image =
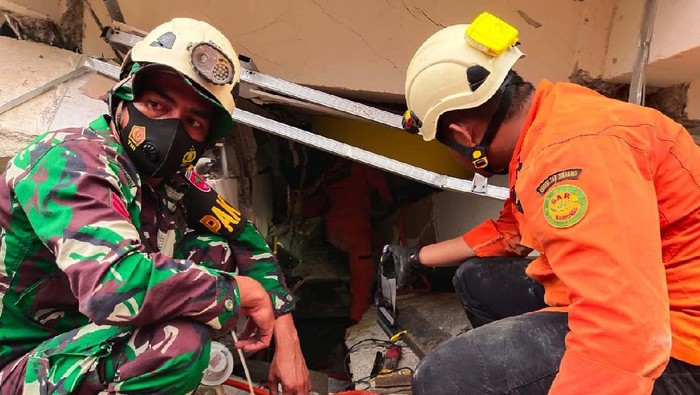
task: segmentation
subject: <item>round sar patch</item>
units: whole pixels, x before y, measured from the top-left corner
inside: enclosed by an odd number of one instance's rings
[[[579,187],[572,185],[566,184],[555,187],[548,193],[544,200],[544,205],[543,209],[545,218],[550,225],[556,228],[567,228],[579,223],[586,213],[588,205],[587,197],[583,191]]]

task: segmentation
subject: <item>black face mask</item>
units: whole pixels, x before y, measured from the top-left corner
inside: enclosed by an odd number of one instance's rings
[[[197,142],[189,136],[181,120],[176,118],[166,119],[152,119],[146,116],[137,109],[132,102],[124,102],[129,115],[129,121],[119,132],[122,143],[128,155],[142,175],[149,177],[162,177],[169,176],[194,163],[208,145],[204,142]]]

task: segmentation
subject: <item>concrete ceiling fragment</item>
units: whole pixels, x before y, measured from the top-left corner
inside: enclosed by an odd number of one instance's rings
[[[584,74],[603,81],[629,83],[638,41],[643,8],[639,0],[477,0],[468,2],[461,0],[388,0],[381,2],[374,0],[339,1],[329,0],[254,0],[232,2],[228,0],[148,0],[109,0],[117,4],[127,25],[146,30],[173,17],[185,16],[207,20],[224,31],[241,54],[252,57],[262,72],[352,98],[402,104],[405,68],[415,50],[426,37],[444,26],[467,22],[481,11],[487,10],[497,14],[519,28],[522,48],[527,55],[515,68],[527,78],[535,82],[542,78],[558,81],[568,80],[570,76]],[[659,1],[647,71],[647,84],[658,88],[689,82],[688,118],[700,118],[700,106],[690,106],[700,101],[700,36],[696,31],[700,23],[700,0]],[[91,9],[102,24],[109,24],[111,19],[103,0],[0,0],[0,9],[23,15],[47,18],[59,23],[79,13],[70,7],[80,3],[91,8],[83,10],[83,52],[91,56],[114,58],[114,53],[100,38],[100,28],[92,16]]]
[[[447,25],[467,22],[481,11],[487,9],[500,15],[520,27],[523,50],[529,55],[519,67],[524,74],[533,79],[547,78],[564,81],[572,71],[579,38],[578,27],[589,8],[587,2],[570,1],[554,2],[543,0],[521,2],[503,1],[477,1],[445,0],[438,2],[426,0],[390,0],[383,2],[360,0],[349,2],[322,0],[271,0],[230,2],[225,0],[213,0],[197,2],[154,0],[146,2],[135,0],[119,0],[120,8],[127,24],[145,30],[173,17],[185,15],[206,20],[223,30],[239,52],[252,58],[262,72],[299,83],[319,87],[342,89],[360,95],[385,97],[397,102],[401,100],[406,67],[414,51],[426,37]],[[94,34],[90,35],[90,21],[86,21],[85,52],[109,54],[108,50]],[[107,20],[107,14],[101,0],[89,1],[102,20]],[[549,37],[546,45],[536,44]],[[602,19],[606,18],[605,10],[601,9]]]
[[[405,69],[413,52],[426,37],[444,26],[467,22],[484,9],[493,12],[520,28],[523,52],[529,55],[516,66],[526,78],[536,81],[542,78],[558,81],[566,80],[574,71],[582,70],[592,76],[615,81],[629,81],[640,29],[642,8],[639,0],[580,0],[562,1],[540,0],[482,0],[466,2],[462,0],[389,0],[382,2],[371,0],[342,1],[324,0],[260,0],[254,1],[204,0],[195,2],[182,0],[109,0],[118,4],[126,24],[145,30],[176,16],[187,16],[206,20],[222,29],[240,53],[252,57],[262,72],[305,85],[346,91],[351,95],[384,101],[401,102]],[[700,36],[695,32],[700,22],[700,0],[676,0],[671,2],[659,2],[647,76],[650,86],[667,86],[700,79]],[[73,1],[45,0],[0,0],[0,8],[41,15],[59,22],[64,17]],[[113,52],[99,39],[100,31],[89,12],[83,12],[84,28],[83,52],[89,55],[111,57]],[[103,0],[86,0],[103,24],[109,24],[110,18]]]

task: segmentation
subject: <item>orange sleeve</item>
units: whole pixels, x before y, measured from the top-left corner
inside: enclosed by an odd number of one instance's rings
[[[497,220],[487,220],[469,231],[462,236],[465,242],[479,257],[494,256],[523,256],[528,254],[531,250],[520,245],[520,234],[517,221],[513,215],[514,205],[510,198],[506,200]]]
[[[523,236],[538,239],[555,275],[562,281],[567,290],[570,303],[568,316],[570,332],[566,336],[566,351],[549,394],[651,394],[654,381],[662,372],[670,358],[671,336],[669,305],[664,266],[662,260],[658,210],[651,163],[647,153],[614,136],[581,136],[565,143],[553,145],[536,154],[536,159],[521,172],[521,181],[516,188],[524,209],[528,228]],[[580,169],[579,176],[551,183],[552,176],[568,169]]]

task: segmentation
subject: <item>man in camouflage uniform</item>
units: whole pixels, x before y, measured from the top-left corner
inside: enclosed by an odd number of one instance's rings
[[[195,390],[208,362],[212,330],[231,331],[240,315],[248,316],[248,323],[236,346],[248,351],[263,349],[275,337],[277,351],[269,371],[274,393],[279,382],[287,393],[309,393],[308,374],[290,314],[295,302],[266,243],[256,229],[193,172],[186,171],[208,145],[232,131],[233,91],[241,72],[235,51],[220,32],[203,22],[186,19],[176,19],[158,27],[133,49],[122,66],[122,79],[108,95],[110,116],[102,116],[83,129],[68,129],[41,134],[9,163],[0,186],[0,393],[185,393]]]

